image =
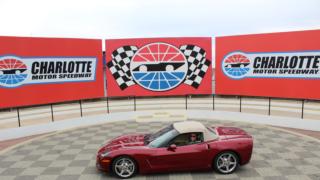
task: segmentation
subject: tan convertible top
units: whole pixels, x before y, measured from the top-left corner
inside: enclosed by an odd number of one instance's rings
[[[198,122],[194,121],[184,121],[182,122],[178,122],[173,124],[174,128],[180,133],[199,132],[201,132],[205,130],[207,128],[204,125]]]
[[[203,132],[204,137],[204,141],[214,140],[214,139],[218,138],[218,136],[208,130],[202,123],[194,121],[184,121],[182,122],[178,122],[173,124],[173,127],[181,134],[185,133],[198,132]]]

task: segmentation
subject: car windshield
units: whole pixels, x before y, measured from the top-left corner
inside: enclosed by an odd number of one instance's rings
[[[149,134],[145,136],[145,144],[148,144],[155,139],[169,131],[173,129],[174,129],[173,126],[174,125],[170,125],[166,127],[153,134]]]
[[[209,133],[208,134],[208,138],[207,139],[213,140],[218,138],[219,137],[217,133],[216,132],[215,128],[209,127],[205,127],[207,128]]]
[[[179,134],[175,129],[172,129],[168,131],[159,136],[152,141],[150,142],[149,146],[152,147],[156,148],[165,146],[167,143]]]
[[[215,135],[217,135],[214,129],[210,127],[206,127],[209,131],[210,132],[214,134]]]

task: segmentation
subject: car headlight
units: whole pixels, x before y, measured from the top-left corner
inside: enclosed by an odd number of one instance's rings
[[[101,157],[105,157],[109,155],[111,153],[107,151],[104,152],[100,154]]]

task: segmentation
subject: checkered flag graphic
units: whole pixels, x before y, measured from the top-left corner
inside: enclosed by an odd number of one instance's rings
[[[208,69],[210,65],[211,61],[207,59],[206,58],[206,54],[205,50],[197,46],[193,45],[182,45],[180,48],[181,51],[185,56],[188,62],[188,70],[186,78],[184,82],[186,84],[190,85],[195,88],[198,88]]]
[[[117,49],[112,52],[112,59],[111,61],[107,63],[107,66],[111,72],[117,83],[121,89],[122,90],[123,90],[130,86],[135,84],[135,83],[132,78],[130,70],[130,64],[131,60],[135,53],[138,49],[136,46],[124,46]]]

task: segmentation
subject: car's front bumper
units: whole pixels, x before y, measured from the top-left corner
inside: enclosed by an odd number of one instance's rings
[[[99,156],[101,155],[97,155],[96,160],[96,167],[98,170],[107,172],[110,171],[111,163],[111,159],[107,157],[103,158]]]

